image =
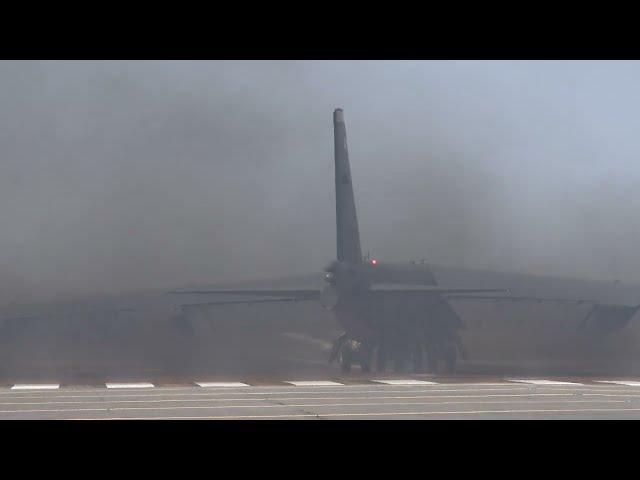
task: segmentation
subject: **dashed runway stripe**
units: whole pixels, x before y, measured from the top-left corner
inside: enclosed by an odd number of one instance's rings
[[[111,389],[127,389],[148,388],[154,388],[154,385],[151,383],[146,383],[143,382],[139,383],[106,383],[106,388]]]
[[[268,384],[253,385],[249,383],[226,381],[194,381],[187,383],[178,388],[191,386],[206,389],[256,388],[271,387],[277,388],[287,384],[296,387],[307,387],[311,389],[315,387],[324,387],[359,388],[374,384],[401,387],[424,387],[428,386],[437,387],[466,388],[472,387],[483,388],[494,386],[495,388],[519,385],[524,388],[528,385],[568,387],[576,386],[609,387],[640,387],[640,380],[599,380],[591,379],[584,381],[566,381],[542,379],[505,379],[500,382],[480,382],[466,383],[456,382],[452,383],[447,379],[441,379],[435,378],[431,381],[407,378],[393,379],[374,379],[360,378],[343,383],[339,379],[335,381],[325,380],[299,380],[293,381],[273,380]],[[35,394],[39,391],[66,390],[70,388],[88,388],[89,386],[76,385],[44,384],[17,384],[4,387],[15,393],[16,391],[27,392]],[[166,388],[150,382],[122,382],[120,383],[106,383],[102,385],[111,390],[121,390],[149,389],[160,390]],[[172,388],[177,386],[171,384]]]
[[[539,379],[541,380],[533,379],[510,379],[509,382],[514,382],[530,384],[537,385],[583,385],[582,383],[562,381],[547,380]]]
[[[224,387],[248,387],[249,385],[245,383],[239,382],[193,382],[197,385],[203,388]]]
[[[435,382],[426,381],[409,379],[399,379],[397,380],[372,380],[373,382],[390,385],[437,385],[437,383]]]
[[[636,387],[640,386],[640,381],[596,381],[599,383],[617,384],[618,385],[632,386]]]
[[[52,390],[59,389],[60,385],[58,384],[39,384],[41,385],[33,384],[16,384],[11,387],[11,390]]]
[[[343,386],[345,384],[332,381],[287,381],[283,383],[288,383],[295,386]]]

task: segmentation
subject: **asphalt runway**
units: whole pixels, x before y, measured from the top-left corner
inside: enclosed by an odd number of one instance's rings
[[[477,378],[414,376],[370,378],[351,376],[324,380],[282,380],[258,383],[199,380],[189,384],[175,385],[144,382],[83,386],[48,384],[25,384],[5,385],[0,388],[0,419],[72,419],[76,420],[119,419],[207,419],[211,420],[240,419],[252,420],[269,419],[541,419],[640,419],[640,380],[615,380],[588,378]]]

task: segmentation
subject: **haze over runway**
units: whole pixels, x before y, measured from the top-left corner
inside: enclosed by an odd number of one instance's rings
[[[620,376],[640,367],[636,314],[640,301],[637,216],[628,214],[639,207],[636,139],[639,66],[629,62],[525,62],[0,62],[0,137],[4,156],[0,168],[0,213],[7,224],[0,241],[0,372],[4,381],[26,382],[37,378],[63,382],[79,376],[119,383],[146,371],[165,378],[207,373],[232,377],[237,372],[331,372],[325,361],[337,328],[322,312],[304,307],[223,308],[176,315],[184,307],[160,294],[169,289],[296,274],[310,284],[334,253],[334,208],[329,113],[337,104],[349,111],[351,152],[364,252],[388,261],[431,266],[440,286],[507,289],[517,298],[552,297],[551,305],[477,305],[478,299],[461,299],[463,338],[472,362],[491,365],[502,359],[521,364],[533,360],[540,372],[554,361],[565,369],[610,366]]]
[[[299,62],[79,61],[20,62],[0,61],[0,143],[0,210],[5,232],[0,239],[0,294],[4,303],[148,289],[313,272],[333,255],[332,143],[328,112],[341,105],[349,115],[351,153],[365,250],[391,261],[427,260],[439,264],[639,283],[640,258],[637,254],[640,197],[637,135],[640,107],[638,62],[480,61]]]

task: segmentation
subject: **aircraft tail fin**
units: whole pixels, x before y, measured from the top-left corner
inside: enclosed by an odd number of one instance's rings
[[[352,263],[362,263],[362,257],[354,194],[352,183],[347,144],[346,128],[342,109],[336,109],[333,116],[334,126],[335,178],[336,210],[337,244],[337,260]]]

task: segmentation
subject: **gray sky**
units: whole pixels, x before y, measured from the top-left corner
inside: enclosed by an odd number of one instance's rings
[[[103,291],[108,292],[318,271],[335,256],[331,114],[336,106],[345,110],[363,248],[382,260],[406,261],[425,257],[440,264],[640,282],[640,195],[637,186],[640,175],[640,64],[636,62],[494,61],[390,62],[136,62],[4,62],[0,62],[0,219],[0,287],[4,298]]]

